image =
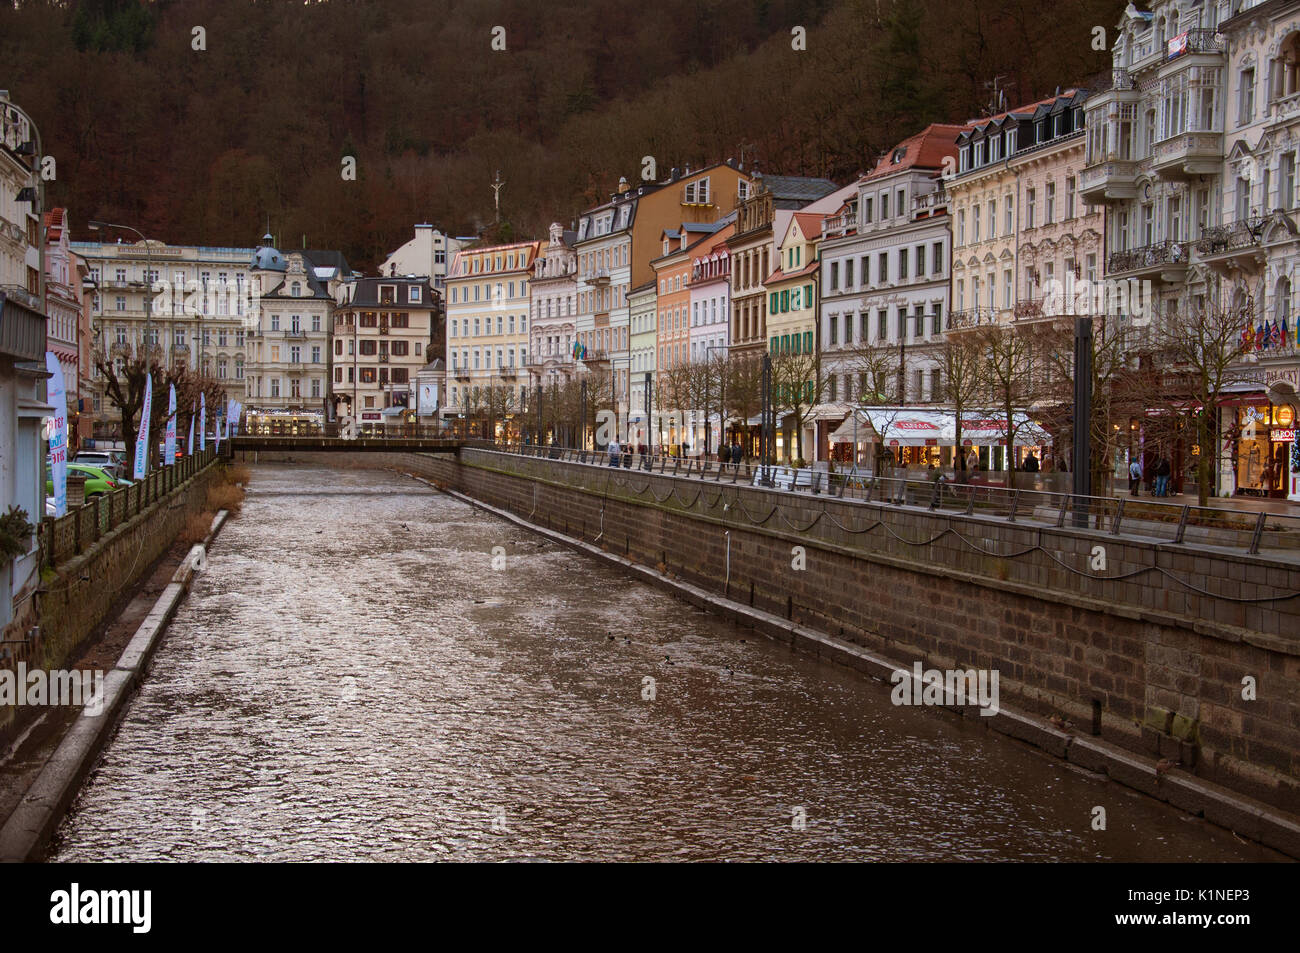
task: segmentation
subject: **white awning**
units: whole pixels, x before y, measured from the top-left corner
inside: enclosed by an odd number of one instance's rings
[[[854,420],[857,419],[857,440],[863,442],[878,439],[889,446],[919,447],[953,445],[956,440],[956,415],[952,410],[897,407],[863,407],[857,409],[832,435],[831,442],[852,442],[854,438]],[[1005,421],[988,413],[968,413],[962,419],[962,442],[974,446],[1006,445]],[[1024,413],[1015,413],[1013,417],[1016,446],[1050,446],[1051,438]]]

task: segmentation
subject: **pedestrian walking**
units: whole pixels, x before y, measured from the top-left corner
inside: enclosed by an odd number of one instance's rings
[[[1142,469],[1140,459],[1136,457],[1131,461],[1129,468],[1129,485],[1130,495],[1136,497],[1140,495],[1140,486],[1142,479]]]
[[[613,438],[608,445],[609,463],[609,467],[618,467],[620,464],[620,456],[621,448],[616,438]]]

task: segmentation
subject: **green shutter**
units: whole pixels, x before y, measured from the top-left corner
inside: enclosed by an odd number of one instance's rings
[[[780,294],[780,311],[784,313],[789,311],[789,290],[783,290]]]
[[[813,353],[813,332],[809,331],[804,334],[805,346],[805,353],[809,354]]]
[[[770,296],[769,313],[777,313],[778,303],[778,296],[777,292],[772,292]]]
[[[793,351],[796,355],[801,353],[801,335],[797,333],[792,336]]]
[[[805,307],[812,308],[814,299],[813,297],[814,291],[814,287],[812,284],[808,284],[805,288]]]
[[[773,336],[770,341],[770,353],[776,353],[778,349],[779,341],[778,337]]]

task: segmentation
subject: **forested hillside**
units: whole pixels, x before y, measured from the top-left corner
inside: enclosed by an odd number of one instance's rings
[[[423,220],[461,234],[492,221],[492,176],[502,174],[502,215],[514,236],[542,236],[549,220],[568,218],[612,191],[620,175],[636,180],[643,156],[653,155],[660,170],[742,156],[765,171],[848,179],[894,143],[930,121],[959,121],[980,115],[993,96],[987,82],[999,76],[1012,106],[1108,71],[1109,55],[1093,48],[1093,29],[1103,26],[1108,42],[1125,4],[1118,0],[664,0],[652,4],[611,0],[159,0],[85,0],[7,4],[0,10],[0,84],[36,118],[58,170],[50,201],[70,207],[74,227],[91,217],[127,222],[168,241],[253,245],[269,223],[284,246],[340,247],[359,266],[371,267]],[[339,174],[344,156],[357,159],[356,182]],[[806,50],[792,50],[792,27],[806,28]],[[504,27],[505,52],[492,50],[493,27]],[[203,27],[206,50],[195,50],[194,27]]]

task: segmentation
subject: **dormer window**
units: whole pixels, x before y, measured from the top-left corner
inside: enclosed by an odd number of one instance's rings
[[[393,304],[396,300],[396,286],[392,285],[380,285],[379,300],[380,304]]]
[[[421,303],[421,288],[417,285],[412,285],[409,289],[409,301],[412,303]]]
[[[968,144],[960,148],[959,171],[964,173],[970,170],[971,166],[971,148]],[[869,216],[866,221],[870,221]]]
[[[291,285],[291,297],[297,297],[301,296],[301,284],[295,281]]]
[[[894,152],[892,156],[892,162],[896,164],[900,163],[906,157],[906,147],[899,147]]]

